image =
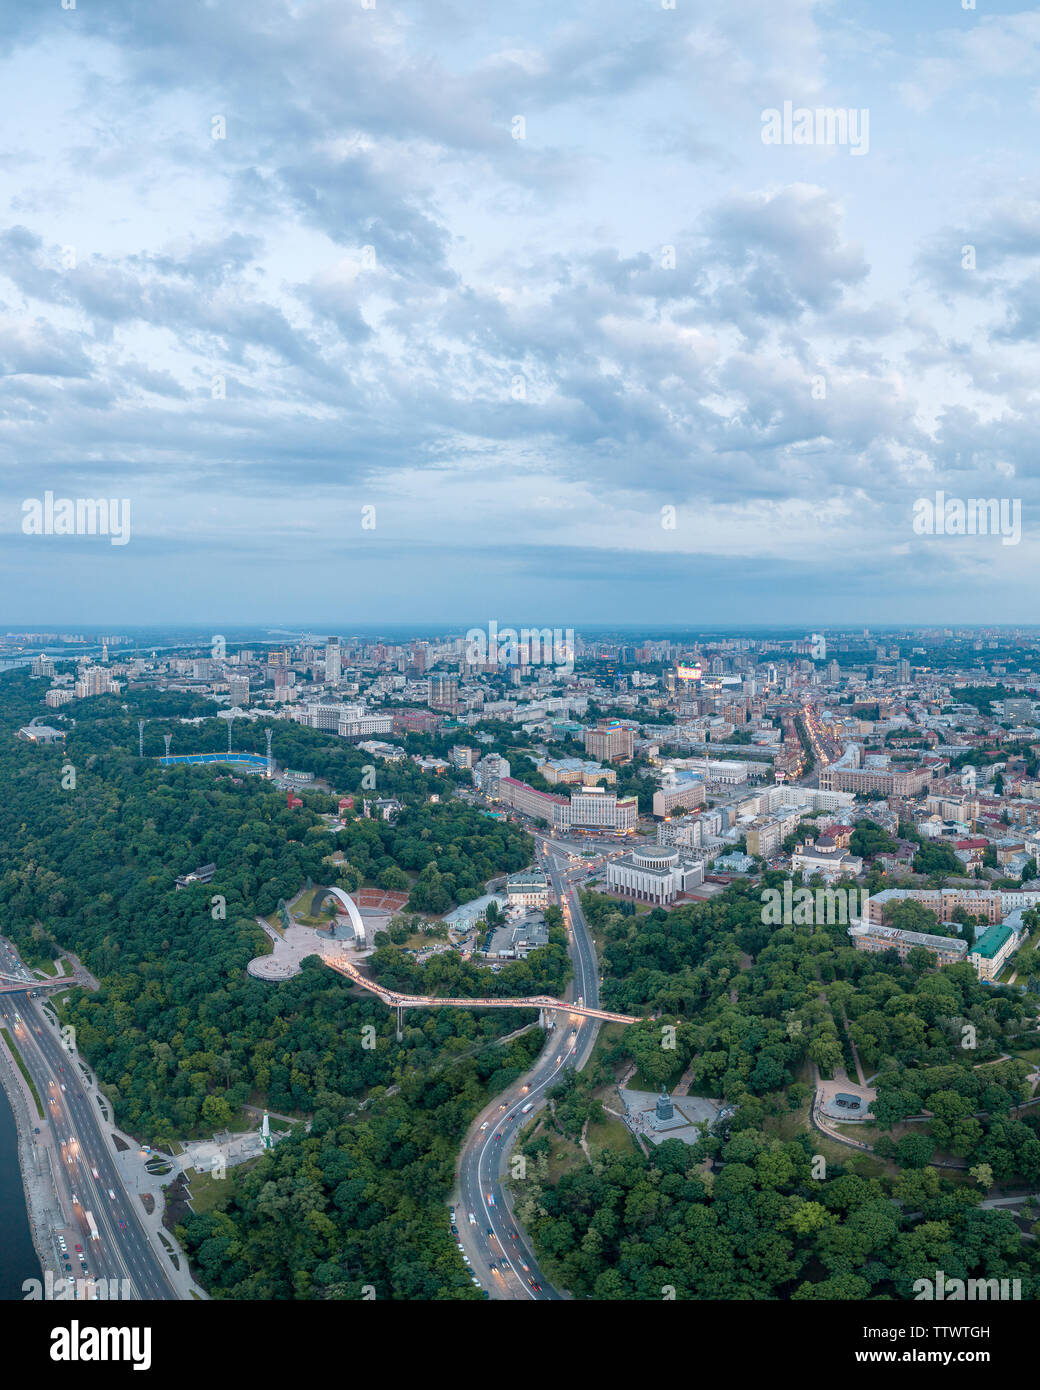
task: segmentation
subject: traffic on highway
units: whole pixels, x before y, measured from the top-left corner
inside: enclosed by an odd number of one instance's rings
[[[566,1069],[582,1067],[593,1049],[600,1020],[577,1013],[576,1006],[555,1013],[545,1047],[532,1071],[478,1116],[460,1156],[457,1203],[450,1211],[452,1231],[475,1282],[493,1299],[559,1300],[561,1295],[542,1274],[528,1241],[514,1219],[503,1179],[510,1171],[510,1154],[521,1130],[544,1104],[547,1093]],[[595,951],[571,877],[574,847],[534,833],[539,847],[538,855],[563,913],[575,975],[571,989],[575,1000],[594,1010],[598,1006],[599,980]]]
[[[74,1285],[77,1280],[115,1280],[121,1297],[163,1300],[177,1298],[157,1253],[145,1232],[103,1134],[97,1096],[87,1088],[75,1059],[62,1044],[57,1028],[28,993],[0,997],[0,1024],[11,1033],[43,1104],[44,1116],[34,1134],[35,1143],[47,1150],[57,1199],[66,1223],[53,1229],[54,1281]]]

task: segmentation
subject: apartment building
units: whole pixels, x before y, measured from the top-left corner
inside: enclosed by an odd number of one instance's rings
[[[610,720],[585,730],[584,746],[587,753],[598,762],[621,760],[629,760],[633,757],[635,733],[634,729],[624,725],[618,720]]]
[[[706,800],[706,787],[702,778],[694,773],[666,780],[653,796],[653,815],[664,818],[677,808],[688,809],[703,805]]]
[[[901,961],[905,960],[910,951],[916,947],[921,947],[933,953],[940,967],[963,962],[967,958],[968,943],[963,939],[942,937],[927,933],[901,930],[870,922],[854,925],[847,931],[856,950],[877,953],[895,949]]]

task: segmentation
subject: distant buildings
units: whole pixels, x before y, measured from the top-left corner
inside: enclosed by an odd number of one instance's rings
[[[431,674],[428,678],[427,701],[431,709],[446,711],[453,714],[458,712],[458,677],[441,674]]]
[[[228,683],[230,703],[233,708],[245,708],[249,705],[250,691],[250,682],[248,677],[238,676],[231,676]]]
[[[101,666],[87,666],[81,671],[75,683],[74,692],[76,700],[107,693],[119,693],[122,688],[121,683],[113,678],[109,669]]]

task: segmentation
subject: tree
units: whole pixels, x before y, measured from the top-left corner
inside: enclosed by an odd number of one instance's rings
[[[994,1185],[994,1178],[992,1169],[987,1163],[979,1163],[969,1169],[970,1176],[974,1178],[984,1190],[988,1190]]]

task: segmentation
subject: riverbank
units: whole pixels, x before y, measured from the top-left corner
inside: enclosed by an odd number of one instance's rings
[[[0,1083],[12,1112],[17,1140],[17,1155],[30,1238],[39,1264],[39,1270],[26,1270],[25,1278],[41,1278],[44,1270],[54,1267],[52,1231],[60,1218],[48,1163],[34,1142],[34,1129],[37,1125],[35,1106],[14,1059],[5,1045],[0,1042]]]

